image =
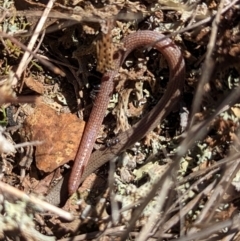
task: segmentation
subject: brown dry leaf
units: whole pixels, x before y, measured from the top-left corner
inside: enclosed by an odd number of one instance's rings
[[[27,86],[32,90],[33,90],[38,93],[41,94],[45,93],[44,92],[44,87],[42,83],[38,81],[37,81],[31,76],[30,76],[26,78],[25,77],[24,81],[26,85]]]
[[[25,129],[30,131],[32,140],[37,140],[44,141],[43,144],[36,147],[36,164],[39,169],[45,172],[51,172],[60,166],[66,163],[70,160],[74,159],[81,139],[82,134],[84,130],[85,122],[78,119],[77,116],[68,113],[59,115],[53,110],[49,107],[44,104],[39,104],[36,108],[34,114],[27,117],[25,125]]]

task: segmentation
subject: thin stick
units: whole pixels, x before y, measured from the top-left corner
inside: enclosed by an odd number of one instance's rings
[[[4,32],[1,32],[0,30],[0,36],[3,38],[10,39],[11,41],[22,49],[28,52],[34,57],[39,60],[39,62],[43,64],[49,68],[52,71],[56,74],[58,74],[62,76],[63,77],[65,77],[65,73],[55,66],[49,62],[44,59],[39,57],[38,55],[33,52],[23,44],[16,39],[12,36]]]
[[[39,21],[27,47],[30,50],[32,50],[45,23],[47,19],[48,15],[52,8],[55,1],[56,0],[49,0],[48,4],[47,4],[45,9]],[[12,83],[13,86],[17,85],[18,78],[19,80],[21,76],[23,71],[24,71],[28,64],[31,60],[33,56],[29,53],[31,52],[26,51],[23,56],[21,61],[17,69],[14,77]]]
[[[210,78],[211,78],[215,63],[213,56],[213,52],[215,48],[216,38],[217,40],[218,27],[220,20],[221,15],[223,11],[221,10],[223,9],[225,0],[221,0],[218,9],[216,16],[212,24],[212,28],[210,37],[209,42],[207,47],[206,58],[204,62],[204,64],[202,68],[202,75],[199,82],[198,86],[196,90],[192,107],[190,122],[189,129],[192,127],[193,123],[194,115],[196,114],[200,107],[203,98],[203,94],[204,85],[209,82]]]
[[[29,146],[34,146],[41,145],[45,142],[41,141],[30,141],[32,142],[27,142],[21,143],[14,145],[14,148],[19,148]]]
[[[6,193],[10,194],[11,196],[16,197],[20,199],[27,201],[25,202],[30,202],[38,206],[39,206],[45,210],[54,213],[64,219],[72,222],[73,218],[72,214],[63,210],[44,201],[36,197],[27,195],[27,194],[7,184],[0,181],[0,192],[2,195],[6,195]]]

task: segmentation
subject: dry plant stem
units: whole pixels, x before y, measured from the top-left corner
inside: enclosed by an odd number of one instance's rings
[[[220,182],[226,183],[230,183],[229,179],[226,182],[226,178],[230,179],[234,177],[235,175],[234,171],[230,171],[233,170],[239,170],[239,168],[236,168],[235,163],[237,160],[237,163],[240,157],[240,153],[235,153],[229,157],[225,158],[218,163],[216,164],[212,167],[207,169],[208,170],[212,170],[206,175],[197,181],[188,189],[192,189],[205,179],[206,179],[210,176],[215,172],[218,170],[212,168],[214,168],[220,167],[219,166],[227,163],[231,170],[227,169],[226,173]],[[199,200],[201,199],[202,195],[208,196],[212,191],[215,185],[211,184],[209,186],[197,196],[185,207],[181,210],[185,216],[194,206],[198,205]],[[157,233],[161,237],[164,236],[164,232],[165,232],[178,223],[180,217],[178,213],[175,215],[169,220],[165,223],[164,228],[164,229]],[[181,202],[182,198],[188,193],[184,193],[181,197],[180,196],[176,202],[168,209],[168,214],[175,207],[178,202]],[[161,222],[157,225],[159,226],[163,224],[165,221],[167,213],[165,213],[165,215],[161,218]],[[216,193],[220,196],[225,192],[225,190],[229,187],[225,185],[223,193],[221,190]],[[188,179],[183,182],[178,183],[177,185],[181,185],[186,181],[189,181],[189,179]],[[204,170],[200,172],[203,174],[203,171],[207,172]],[[234,164],[234,167],[229,166]],[[217,206],[215,201],[214,206]],[[169,188],[173,188],[171,185]],[[210,191],[210,187],[212,188]],[[200,220],[199,223],[201,223]],[[212,196],[214,195],[213,193]],[[221,201],[220,199],[219,202]],[[211,210],[211,205],[210,208]]]
[[[204,175],[202,178],[197,179],[197,181],[196,181],[189,187],[188,188],[183,194],[179,195],[178,199],[168,208],[168,212],[170,213],[171,212],[176,208],[178,203],[186,201],[185,198],[188,198],[189,193],[196,188],[197,189],[199,185],[209,178],[213,176],[213,174],[214,174],[220,169],[214,169]]]
[[[227,233],[221,240],[222,241],[231,241],[235,240],[233,241],[238,241],[239,239],[239,234],[240,234],[239,230],[234,229],[232,226],[230,226]]]
[[[154,212],[149,216],[148,220],[148,224],[143,227],[139,235],[136,239],[136,241],[143,241],[148,240],[149,234],[152,233],[152,230],[156,225],[158,219],[161,214],[162,208],[166,200],[167,194],[168,196],[169,187],[171,184],[171,177],[169,176],[167,176],[162,185],[161,190],[156,200],[156,205],[154,208]]]
[[[83,10],[81,11],[76,11],[75,13],[71,13],[73,8],[69,8],[69,13],[57,11],[53,11],[49,13],[48,17],[54,19],[61,20],[59,19],[66,20],[68,21],[61,23],[60,29],[65,28],[82,21],[87,22],[95,22],[99,23],[103,20],[102,18],[90,13]],[[15,15],[22,16],[27,16],[32,17],[30,16],[38,17],[42,16],[42,11],[34,10],[35,11],[30,10],[26,10],[24,11],[20,11],[14,12],[14,17]],[[122,14],[121,13],[117,15],[117,19],[129,20],[130,21],[142,18],[142,15],[138,13],[131,13],[125,14],[126,13]],[[47,33],[55,32],[56,31],[56,27],[50,28],[52,27],[49,27]],[[13,12],[6,15],[9,16],[13,16]],[[59,4],[55,3],[55,6]]]
[[[0,30],[0,36],[3,38],[10,39],[11,41],[22,49],[28,52],[41,62],[43,64],[46,66],[52,71],[56,74],[58,74],[62,76],[63,77],[65,77],[65,73],[55,66],[49,62],[39,57],[38,56],[38,55],[34,53],[24,45],[12,36],[4,32],[1,32]]]
[[[187,205],[183,207],[181,211],[181,215],[187,215],[187,213],[195,207],[200,202],[203,197],[203,196],[207,196],[212,190],[215,186],[217,182],[218,181],[214,181],[208,185],[202,192],[197,195],[194,199],[187,203]],[[172,227],[177,224],[180,220],[180,214],[178,213],[166,221],[160,230],[157,234],[158,237],[162,237],[164,234],[166,232]]]
[[[190,202],[179,212],[181,212],[185,215],[197,205],[201,199],[203,195],[208,196],[209,196],[209,193],[212,193],[210,199],[205,206],[203,210],[199,216],[196,222],[192,225],[193,228],[189,231],[188,235],[193,234],[198,231],[198,229],[194,227],[198,227],[198,224],[201,224],[204,219],[204,224],[207,224],[209,220],[207,220],[206,221],[206,216],[208,216],[208,219],[212,219],[212,214],[211,210],[215,211],[217,206],[219,205],[217,204],[221,202],[221,198],[229,186],[236,173],[239,169],[239,160],[238,160],[233,163],[227,163],[228,167],[225,173],[225,174],[220,181],[216,187],[216,184],[217,180],[216,180],[212,183],[204,190],[200,193]],[[169,220],[165,223],[164,228],[158,235],[161,236],[168,230],[179,222],[180,217],[178,213],[175,215]],[[204,179],[208,179],[206,178],[212,173],[209,173],[209,174],[200,180],[193,184],[194,186],[198,185],[198,183]],[[211,191],[214,190],[214,192]],[[238,155],[239,157],[239,152]]]
[[[30,202],[42,208],[47,211],[49,211],[56,214],[57,215],[66,220],[71,221],[73,220],[73,218],[72,214],[54,206],[33,196],[30,196],[19,190],[11,186],[0,181],[0,195],[1,193],[4,197],[7,194],[9,194],[14,197],[19,198],[26,201],[26,202]]]
[[[156,192],[164,181],[170,176],[172,175],[170,174],[176,173],[178,162],[172,162],[166,172],[162,174],[163,175],[159,177],[159,180],[152,185],[152,188],[146,196],[142,201],[142,202],[139,206],[134,212],[134,214],[130,221],[129,222],[127,229],[124,232],[121,237],[121,241],[126,241],[129,234],[134,227],[136,222],[139,218],[142,212],[147,205],[150,201],[155,196]],[[171,191],[171,190],[168,186],[168,190]]]
[[[151,112],[142,119],[141,125],[137,124],[130,129],[118,136],[119,141],[121,148],[123,143],[127,143],[123,150],[132,145],[137,141],[144,137],[149,131],[153,130],[172,109],[176,104],[181,94],[184,83],[185,75],[185,64],[181,53],[177,46],[169,39],[160,40],[165,37],[165,36],[157,32],[145,30],[147,31],[139,31],[131,34],[123,40],[123,45],[126,50],[123,55],[122,51],[118,51],[118,57],[115,62],[115,70],[109,71],[103,76],[100,90],[97,97],[84,132],[75,160],[69,182],[69,193],[71,194],[75,192],[82,181],[84,177],[85,173],[89,174],[98,167],[105,164],[97,159],[96,157],[94,162],[88,163],[94,144],[108,105],[109,100],[112,94],[114,87],[114,78],[118,72],[118,70],[127,56],[133,49],[156,42],[154,46],[158,51],[162,53],[168,62],[170,73],[170,78],[167,89],[164,95]],[[120,145],[115,145],[111,150],[115,157],[119,152],[115,154],[114,149]],[[113,156],[110,156],[106,159],[111,160]]]
[[[78,14],[70,14],[58,12],[50,12],[49,15],[50,18],[63,19],[74,22],[72,24],[75,24],[76,22],[87,21],[94,22],[92,21],[100,22],[103,20],[94,16],[84,16],[84,13]],[[196,23],[181,30],[168,35],[165,37],[171,37],[177,34],[179,34],[193,29],[203,25],[211,21],[216,15],[215,15],[208,17]],[[26,11],[20,11],[14,12],[14,16],[16,14],[22,16],[42,16],[42,11],[34,11],[28,10]],[[235,0],[231,2],[222,10],[221,14],[223,14],[227,11],[239,1],[240,0]],[[129,19],[132,20],[139,19],[138,13],[131,18]],[[65,23],[63,27],[71,26],[71,24]],[[124,14],[122,19],[126,20],[126,14]],[[6,16],[13,16],[10,12],[10,14]],[[52,31],[56,31],[55,27]]]
[[[15,148],[20,148],[28,146],[35,146],[43,144],[43,141],[34,141],[30,142],[26,142],[17,144],[14,145]]]
[[[201,139],[206,133],[208,124],[219,114],[224,110],[228,109],[239,97],[240,86],[239,86],[234,90],[233,90],[231,94],[230,93],[224,101],[219,105],[215,112],[211,115],[204,121],[203,122],[191,127],[192,128],[188,128],[188,130],[186,133],[186,137],[180,145],[181,149],[179,147],[177,154],[179,157],[185,155],[186,152],[197,139]],[[204,69],[209,73],[207,70],[208,68],[208,59],[211,58],[212,49],[208,49],[207,56],[204,64],[205,68],[202,69]],[[214,31],[211,35],[212,35],[211,40],[213,38],[212,43],[215,38],[217,30],[215,26]],[[199,95],[202,100],[202,98],[200,95],[202,92],[200,88],[200,91],[197,91],[196,95]],[[205,82],[204,81],[209,78],[206,78],[201,81],[202,86]],[[235,5],[237,1],[236,0],[229,5],[233,6],[234,3]],[[198,98],[199,101],[199,97],[195,97],[196,101]],[[220,11],[218,11],[218,15],[220,15]],[[222,0],[220,4],[223,4]],[[198,106],[199,103],[196,102]],[[229,9],[229,6],[226,8]],[[196,106],[196,104],[193,105]]]
[[[187,131],[186,136],[186,138],[178,145],[182,148],[178,148],[176,156],[176,159],[178,159],[185,155],[185,154],[189,148],[191,148],[195,141],[200,139],[204,137],[205,136],[207,132],[207,128],[211,121],[223,111],[231,107],[236,101],[239,98],[240,86],[239,86],[230,93],[219,105],[218,107],[213,114],[212,114],[205,120],[198,124],[197,124]]]
[[[207,168],[203,170],[200,170],[191,174],[190,174],[186,177],[177,182],[177,185],[181,185],[185,183],[190,181],[191,179],[196,178],[203,175],[206,175],[206,173],[211,171],[213,170],[217,170],[220,166],[225,164],[228,163],[234,162],[238,159],[240,158],[240,153],[236,153],[219,161],[215,164],[210,167]]]
[[[111,216],[112,222],[114,225],[115,226],[118,222],[119,224],[120,214],[118,204],[115,197],[114,186],[114,174],[116,169],[116,165],[115,164],[118,158],[117,157],[112,161],[110,161],[109,175],[108,178],[108,184],[110,196],[111,209],[112,214]]]
[[[223,167],[224,173],[221,178],[218,185],[214,190],[209,200],[202,211],[198,218],[195,222],[195,224],[199,224],[204,218],[205,223],[210,221],[214,214],[215,209],[212,207],[218,207],[219,204],[222,200],[222,198],[225,192],[228,188],[229,186],[236,174],[239,170],[240,162],[240,158],[237,158],[234,163],[229,162]],[[229,156],[233,156],[235,154],[231,152]],[[206,219],[206,213],[208,217],[207,221]],[[236,145],[237,139],[235,142],[235,147]],[[239,135],[239,130],[238,133]]]
[[[178,197],[178,198],[164,213],[158,221],[155,228],[156,230],[159,226],[160,227],[164,226],[162,225],[168,222],[168,218],[172,211],[176,210],[178,204],[184,202],[187,197],[188,199],[188,193],[196,187],[202,182],[209,177],[213,175],[216,171],[217,170],[212,170],[212,171],[208,173],[208,174],[201,178],[191,185],[185,193]],[[173,226],[167,228],[169,229],[175,225],[180,221],[181,221],[181,217],[188,213],[192,208],[192,206],[194,206],[198,205],[199,197],[198,197],[192,201],[190,205],[186,205],[185,210],[184,207],[179,207],[180,209],[179,213],[175,214],[171,219],[172,220],[169,224]],[[163,233],[167,230],[159,228],[161,229],[158,232],[158,236],[162,237],[167,233]],[[174,188],[173,185],[172,185],[167,188]]]
[[[198,5],[197,1],[194,5],[193,3],[192,9],[195,9],[192,13],[188,24],[187,25],[188,27],[193,25],[194,22],[198,11],[199,11]]]
[[[25,55],[26,53],[31,56],[25,61],[24,62],[22,57],[22,60],[19,65],[21,65],[23,63],[24,65],[21,70],[22,71],[21,73],[19,72],[20,75],[15,74],[13,81],[13,82],[17,79],[18,79],[17,75],[18,77],[19,75],[19,79],[22,73],[24,69],[25,70],[32,59],[33,56],[31,55],[27,52],[24,53]],[[41,34],[41,36],[38,42],[38,44],[34,50],[33,53],[37,53],[41,45],[45,35],[45,30],[43,30]],[[25,78],[25,74],[24,72],[23,79],[23,80],[19,89],[18,93],[21,93],[25,82],[24,80]],[[13,83],[12,85],[14,86]]]
[[[64,63],[63,61],[59,61],[55,59],[51,58],[48,57],[40,54],[37,54],[37,55],[39,58],[46,59],[46,60],[57,64],[60,65],[70,68],[76,70],[78,70],[78,68],[71,65],[72,64]]]
[[[169,38],[175,36],[175,35],[183,33],[196,28],[201,26],[213,20],[216,15],[215,15],[208,17],[200,21],[199,21],[196,23],[177,31],[175,31],[172,33],[165,36],[165,38]],[[236,3],[240,1],[238,0],[234,0],[233,2],[229,3],[227,7],[226,7],[222,10],[221,14],[223,14],[236,4]],[[154,43],[150,46],[152,46],[156,43]]]
[[[213,69],[215,65],[215,61],[212,55],[215,48],[216,39],[217,37],[218,27],[222,10],[223,9],[225,0],[221,0],[218,9],[216,16],[212,24],[212,28],[210,38],[208,43],[206,56],[202,70],[202,75],[199,82],[197,89],[195,93],[193,102],[192,107],[189,129],[192,127],[193,123],[194,115],[199,111],[203,96],[203,92],[205,84],[208,83],[212,75]]]
[[[17,96],[19,97],[11,96],[6,96],[2,95],[1,97],[0,95],[0,105],[1,105],[5,103],[17,103],[15,104],[24,103],[32,103],[37,102],[37,101],[39,97],[37,96],[31,95],[33,96]]]
[[[212,190],[210,191],[211,195],[208,201],[205,205],[203,210],[202,210],[200,216],[199,214],[198,218],[193,225],[193,228],[189,230],[189,234],[196,232],[196,228],[194,228],[194,226],[203,223],[203,219],[204,221],[205,226],[206,225],[212,220],[214,213],[218,207],[226,191],[231,183],[232,179],[234,178],[236,174],[239,170],[240,163],[240,159],[235,162],[237,163],[232,163],[231,165],[227,164],[227,168],[225,172],[217,186]]]
[[[99,240],[99,238],[102,234],[103,232],[96,231],[96,232],[89,233],[76,236],[75,237],[65,238],[58,240],[59,241],[74,241],[87,240],[92,239]],[[110,228],[105,231],[105,235],[114,236],[118,236],[122,233],[125,228],[125,226],[117,226],[119,227]]]
[[[30,50],[32,50],[42,29],[47,19],[48,15],[52,8],[55,1],[56,0],[49,0],[48,4],[46,6],[45,10],[44,10],[36,28],[33,34],[27,47]],[[24,71],[30,61],[31,61],[32,57],[29,52],[25,52],[19,65],[12,83],[13,86],[17,85],[18,78],[19,80],[21,76],[23,71]]]
[[[207,228],[202,229],[199,231],[193,234],[187,235],[177,239],[168,240],[171,241],[185,241],[198,240],[208,237],[212,234],[216,232],[225,228],[229,228],[237,230],[239,230],[239,225],[240,219],[239,215],[235,215],[233,218],[220,222],[216,222],[218,223],[214,224]],[[215,239],[214,239],[212,240],[217,240]],[[205,240],[207,239],[203,239]],[[209,240],[208,238],[207,240]]]

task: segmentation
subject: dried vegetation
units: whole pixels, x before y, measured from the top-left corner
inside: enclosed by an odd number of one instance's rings
[[[240,109],[239,101],[240,51],[240,2],[227,0],[193,0],[109,1],[58,0],[51,5],[51,1],[9,0],[0,0],[0,146],[1,156],[0,209],[0,240],[90,240],[94,239],[109,240],[239,240],[239,179],[240,156],[238,152],[240,146],[239,133]],[[159,31],[171,37],[181,50],[186,62],[186,77],[183,96],[178,108],[170,114],[158,128],[125,152],[119,159],[116,169],[110,163],[109,186],[107,175],[108,167],[104,166],[97,173],[89,176],[79,189],[79,195],[73,195],[61,209],[50,206],[41,199],[69,167],[68,161],[74,159],[85,124],[91,110],[101,77],[97,63],[105,64],[111,69],[111,55],[107,54],[102,58],[96,55],[96,44],[104,33],[103,28],[106,20],[113,20],[111,51],[121,48],[121,39],[132,32],[144,29]],[[118,80],[94,149],[113,145],[112,138],[120,132],[129,128],[153,107],[162,95],[167,85],[169,75],[166,62],[157,51],[149,47],[135,50],[127,59],[119,71]],[[46,15],[46,23],[38,24],[44,10]],[[10,186],[23,190],[18,192]]]

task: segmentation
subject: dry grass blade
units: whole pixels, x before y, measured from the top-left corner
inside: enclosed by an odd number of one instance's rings
[[[202,239],[206,239],[213,233],[225,228],[230,228],[230,227],[234,229],[238,229],[238,224],[240,220],[238,216],[237,215],[230,219],[211,225],[212,226],[204,229],[203,229],[197,233],[192,234],[181,237],[181,238],[169,240],[172,241],[174,240],[179,241],[185,241],[197,239],[197,240]]]
[[[58,68],[49,62],[40,57],[29,49],[23,44],[16,39],[12,36],[6,33],[2,32],[0,32],[0,35],[2,38],[9,39],[15,44],[24,50],[32,55],[37,59],[40,61],[38,62],[40,62],[46,66],[55,73],[61,75],[61,76],[65,76],[65,73],[64,73]]]
[[[213,55],[214,48],[216,47],[216,42],[218,30],[218,28],[223,7],[224,7],[225,0],[221,0],[218,9],[216,16],[213,22],[212,23],[212,27],[211,34],[207,48],[206,57],[204,62],[202,75],[199,81],[194,98],[194,100],[191,113],[192,113],[192,118],[190,119],[190,123],[189,128],[191,128],[193,124],[193,117],[199,109],[199,107],[201,103],[204,96],[202,92],[205,88],[206,82],[207,84],[210,80],[214,67],[215,63]]]
[[[1,195],[11,195],[12,197],[21,199],[27,202],[30,202],[38,206],[44,210],[49,211],[58,215],[62,218],[69,221],[73,220],[73,216],[68,212],[65,211],[37,198],[33,196],[29,196],[25,193],[21,191],[2,182],[0,182],[0,191]]]
[[[44,11],[34,32],[27,46],[28,50],[35,53],[38,49],[37,47],[35,51],[33,51],[33,48],[43,27],[48,17],[48,15],[52,8],[55,1],[56,0],[49,0]],[[23,56],[18,68],[15,73],[15,76],[12,83],[13,86],[17,85],[18,79],[20,79],[21,76],[23,72],[26,68],[30,61],[31,61],[32,57],[31,53],[28,51],[26,51]]]

